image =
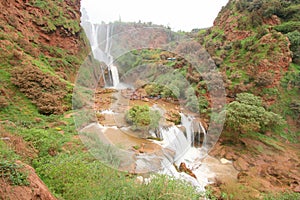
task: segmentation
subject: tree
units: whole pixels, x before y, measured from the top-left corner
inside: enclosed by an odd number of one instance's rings
[[[262,106],[262,102],[260,98],[249,93],[241,93],[237,95],[236,101],[231,102],[228,106],[226,110],[226,118],[225,127],[230,130],[235,131],[237,134],[242,133],[247,133],[252,131],[256,131],[263,132],[268,129],[270,129],[284,124],[284,121],[281,116],[272,112],[268,111]]]

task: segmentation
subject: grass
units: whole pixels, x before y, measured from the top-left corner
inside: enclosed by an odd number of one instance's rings
[[[15,154],[13,150],[10,149],[3,141],[4,140],[0,140],[0,178],[1,178],[6,182],[8,182],[13,185],[19,185],[23,186],[24,185],[28,185],[29,183],[27,180],[27,173],[25,172],[20,171],[22,168],[22,166],[13,162],[17,159],[19,159],[19,156]]]
[[[248,132],[247,137],[248,137],[260,140],[260,141],[269,146],[274,148],[275,149],[282,151],[284,151],[284,148],[281,146],[279,144],[276,138],[269,137],[265,135],[259,133],[253,132],[249,133]]]
[[[273,194],[269,194],[265,195],[264,200],[293,200],[300,199],[300,193],[289,192],[285,192],[283,193]]]
[[[72,200],[83,199],[173,199],[197,199],[201,196],[192,187],[185,183],[173,180],[165,176],[158,176],[152,180],[150,184],[144,185],[136,183],[136,177],[126,173],[122,173],[107,167],[87,153],[78,153],[80,154],[73,155],[61,154],[53,158],[42,160],[35,164],[38,165],[37,171],[45,182],[55,194],[59,194],[64,199]]]
[[[54,115],[46,116],[39,114],[37,109],[21,92],[15,91],[15,94],[10,105],[0,110],[0,121],[11,121],[15,126],[4,123],[3,126],[5,131],[13,135],[21,136],[27,144],[31,144],[38,152],[38,157],[28,160],[15,154],[4,142],[0,140],[0,155],[1,165],[6,170],[4,174],[12,174],[11,184],[26,184],[26,174],[20,174],[18,170],[19,166],[15,164],[15,160],[20,159],[31,163],[36,170],[37,173],[59,200],[60,199],[138,199],[199,199],[200,195],[193,187],[186,183],[163,176],[159,176],[147,185],[136,183],[136,176],[123,172],[123,173],[108,167],[85,150],[86,148],[79,139],[73,139],[77,133],[75,129],[75,124],[72,118],[66,118],[62,115]],[[104,155],[110,158],[110,152],[113,153],[108,147],[101,146],[99,142],[95,142],[93,155]],[[90,139],[96,139],[89,135]],[[12,85],[12,90],[16,90]],[[72,114],[70,112],[65,114]]]

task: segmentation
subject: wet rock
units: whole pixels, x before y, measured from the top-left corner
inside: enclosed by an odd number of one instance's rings
[[[181,120],[181,117],[178,110],[174,109],[172,109],[168,111],[165,115],[166,120],[170,122],[172,122],[177,125],[180,124]]]
[[[234,163],[235,164],[233,164],[236,169],[240,171],[244,171],[248,170],[249,166],[249,165],[243,158],[239,157]]]
[[[224,158],[221,158],[220,161],[222,164],[231,164],[233,162]]]
[[[226,151],[224,155],[225,159],[230,160],[237,160],[238,157],[234,152]]]
[[[196,175],[192,172],[192,170],[188,168],[184,162],[181,162],[180,166],[179,167],[179,172],[183,172],[195,178],[196,179],[197,179]]]

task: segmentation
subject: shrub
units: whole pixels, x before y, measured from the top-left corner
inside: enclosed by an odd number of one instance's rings
[[[300,63],[300,32],[298,30],[294,30],[296,31],[290,32],[288,33],[287,36],[291,44],[291,47],[290,47],[293,53],[293,61],[296,63]]]
[[[231,129],[239,133],[247,133],[253,131],[265,131],[266,129],[270,129],[284,124],[285,123],[281,116],[272,112],[267,111],[262,106],[262,102],[260,98],[249,93],[241,93],[237,95],[236,101],[231,102],[228,106],[226,110],[227,114],[226,115],[226,128]]]
[[[145,86],[145,90],[147,94],[147,95],[152,96],[157,96],[161,94],[163,89],[163,86],[156,84],[149,84]]]
[[[275,26],[275,30],[283,33],[287,33],[292,32],[297,30],[300,31],[300,22],[298,21],[288,21],[290,22],[283,23],[279,25]]]
[[[129,110],[126,114],[126,120],[128,123],[133,125],[133,129],[144,130],[149,130],[157,128],[159,125],[159,121],[161,117],[161,114],[157,111],[156,110],[154,111],[149,108],[149,106],[145,105],[140,105],[142,106],[136,105],[138,106],[134,106],[131,108]]]
[[[11,79],[12,83],[19,87],[21,92],[22,92],[37,106],[40,113],[48,115],[53,114],[58,114],[62,113],[65,109],[64,105],[63,107],[64,99],[67,94],[65,87],[66,87],[66,84],[62,82],[56,77],[52,76],[49,74],[42,72],[39,68],[31,66],[27,66],[23,68],[15,68],[12,74],[12,78]]]
[[[194,89],[190,87],[186,92],[186,96],[187,100],[186,102],[186,106],[190,111],[195,112],[206,113],[207,109],[209,105],[208,101],[207,100],[204,96],[198,96],[198,98],[195,94]]]
[[[273,75],[269,72],[264,72],[262,73],[257,75],[255,79],[255,82],[256,86],[261,87],[267,86],[272,84],[273,82]]]

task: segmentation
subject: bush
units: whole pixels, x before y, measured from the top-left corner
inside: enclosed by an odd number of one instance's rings
[[[256,86],[260,87],[264,87],[272,84],[273,82],[273,74],[272,76],[271,72],[264,72],[262,73],[257,75],[254,82],[255,82]]]
[[[149,184],[140,184],[136,182],[136,176],[127,173],[123,173],[105,166],[103,164],[86,153],[71,155],[59,155],[54,158],[39,159],[39,163],[36,163],[37,167],[36,171],[42,178],[52,192],[61,197],[60,199],[76,200],[81,199],[134,199],[156,199],[165,200],[172,199],[195,200],[200,198],[200,194],[190,185],[182,181],[177,180],[164,176],[157,176],[153,178]]]
[[[144,130],[152,130],[159,127],[159,121],[161,117],[161,114],[157,111],[150,110],[149,106],[145,105],[140,106],[138,105],[136,106],[134,106],[131,108],[129,110],[126,114],[126,120],[128,123],[133,125],[133,129]]]
[[[186,96],[187,100],[186,102],[186,106],[190,111],[195,112],[206,113],[207,109],[209,105],[208,101],[207,100],[204,96],[199,96],[198,98],[195,94],[194,89],[190,87],[186,92]]]
[[[283,23],[279,25],[275,26],[275,30],[283,33],[287,33],[292,32],[297,30],[300,31],[300,22],[298,21],[288,21],[290,22]]]
[[[66,84],[62,82],[56,77],[52,76],[49,74],[42,72],[39,68],[31,66],[26,66],[28,67],[14,69],[11,80],[13,84],[19,87],[21,92],[22,92],[37,106],[40,113],[48,115],[53,114],[60,114],[67,109],[63,106],[64,100],[67,94],[65,87],[66,87]]]
[[[296,63],[300,63],[300,32],[298,30],[294,30],[296,31],[290,32],[288,33],[287,36],[291,44],[291,47],[290,47],[293,53],[293,61]]]
[[[285,123],[281,116],[274,113],[266,110],[262,106],[262,102],[260,98],[249,93],[241,93],[237,95],[236,101],[231,102],[228,106],[226,110],[227,114],[226,115],[226,122],[225,124],[226,128],[231,129],[239,133],[247,133],[253,131],[264,131],[267,129],[271,129],[277,126],[283,125]]]

